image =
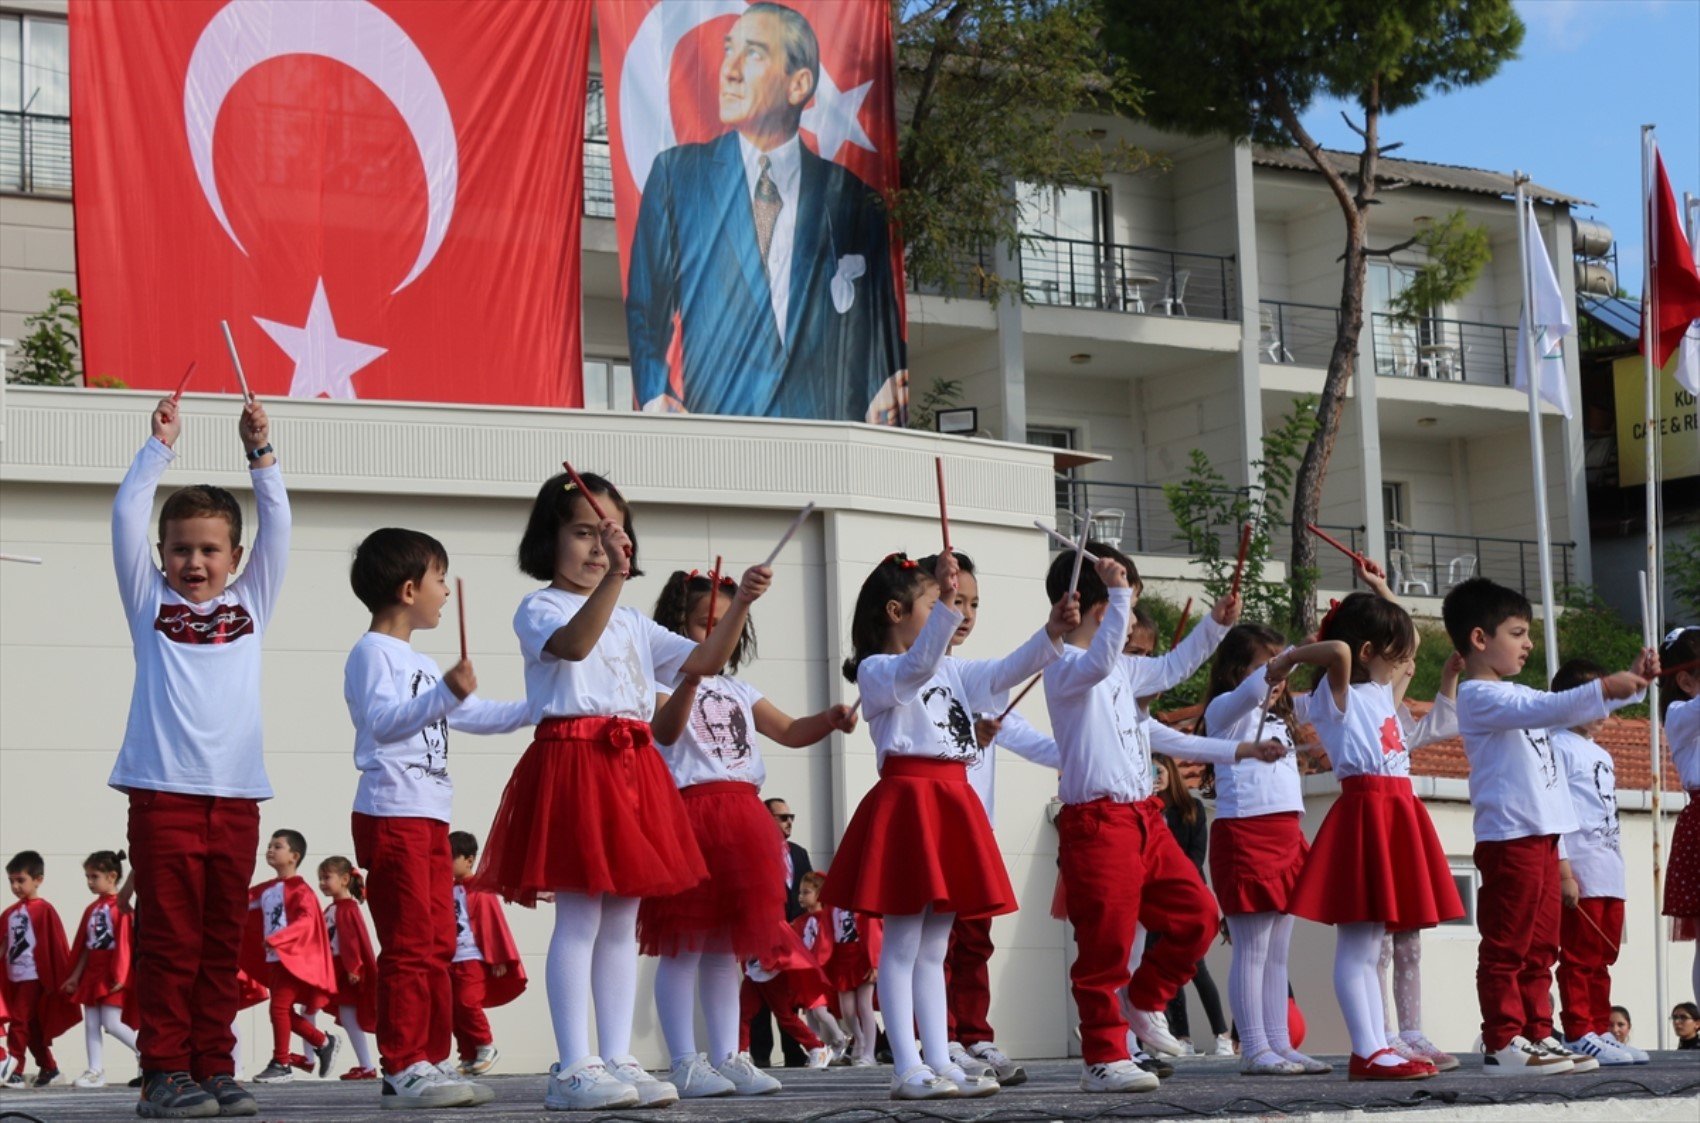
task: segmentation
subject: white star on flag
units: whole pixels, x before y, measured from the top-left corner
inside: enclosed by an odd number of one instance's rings
[[[386,353],[387,349],[339,337],[325,292],[324,283],[321,277],[317,283],[305,325],[299,329],[255,316],[255,321],[296,364],[288,393],[290,397],[317,397],[322,394],[334,399],[355,399],[357,395],[352,384],[352,375]]]
[[[869,81],[848,90],[841,90],[823,67],[820,74],[820,81],[809,106],[803,112],[801,126],[814,133],[817,139],[819,154],[825,159],[834,161],[840,148],[847,142],[871,152],[878,151],[860,123],[859,116],[862,105],[873,84]]]

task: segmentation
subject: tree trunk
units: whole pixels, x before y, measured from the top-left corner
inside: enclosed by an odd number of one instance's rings
[[[1311,634],[1316,627],[1315,582],[1300,579],[1301,574],[1316,569],[1316,540],[1307,529],[1318,518],[1322,489],[1338,432],[1349,384],[1355,370],[1358,342],[1363,324],[1363,306],[1366,278],[1367,211],[1375,197],[1378,151],[1379,85],[1373,82],[1361,100],[1366,116],[1355,192],[1351,190],[1289,107],[1282,108],[1283,122],[1328,181],[1345,217],[1346,235],[1339,323],[1317,409],[1318,425],[1301,462],[1294,484],[1291,563],[1292,618],[1302,634]]]

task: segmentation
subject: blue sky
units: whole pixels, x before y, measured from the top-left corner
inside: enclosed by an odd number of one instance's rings
[[[1596,203],[1576,213],[1608,222],[1618,240],[1622,287],[1637,295],[1641,287],[1639,127],[1656,123],[1660,147],[1679,205],[1685,190],[1700,196],[1700,0],[1518,0],[1516,7],[1528,28],[1519,56],[1486,83],[1429,100],[1383,120],[1382,142],[1405,141],[1395,156],[1511,172],[1519,168],[1543,185]],[[1340,119],[1341,102],[1315,104],[1304,124],[1328,147],[1357,149],[1359,141]]]

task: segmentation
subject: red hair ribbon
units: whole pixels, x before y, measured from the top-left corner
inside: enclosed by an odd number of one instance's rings
[[[687,575],[689,579],[707,581],[714,583],[716,579],[714,572],[704,573],[694,568]],[[719,586],[737,588],[737,581],[729,575],[720,575],[717,582]]]
[[[1319,625],[1317,632],[1318,640],[1325,639],[1332,623],[1341,605],[1341,600],[1330,598],[1330,607]]]
[[[918,568],[918,563],[911,559],[904,552],[896,552],[886,555],[881,564],[895,564],[904,569],[913,569]]]

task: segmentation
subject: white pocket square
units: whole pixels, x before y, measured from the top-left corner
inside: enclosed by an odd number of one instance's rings
[[[853,282],[866,272],[865,258],[857,253],[839,257],[836,272],[830,284],[830,290],[834,306],[838,313],[843,314],[849,311],[854,302],[854,293]]]

